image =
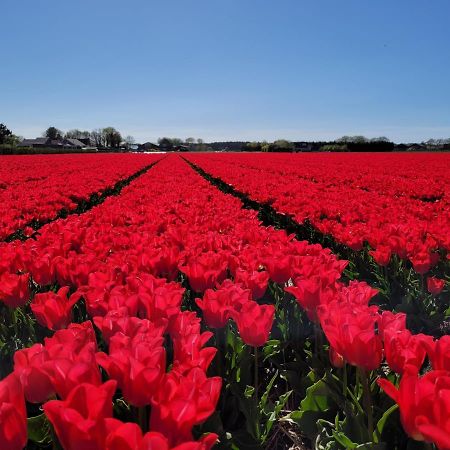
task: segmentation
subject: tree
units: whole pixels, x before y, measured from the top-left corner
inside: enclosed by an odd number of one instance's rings
[[[94,129],[90,134],[90,136],[93,142],[96,147],[100,147],[104,146],[102,130],[100,129]]]
[[[288,140],[280,139],[273,142],[274,151],[282,152],[285,151],[292,151],[294,148],[294,144]]]
[[[190,146],[195,143],[195,138],[191,137],[189,137],[185,139],[185,143]]]
[[[108,147],[115,148],[119,147],[122,140],[122,137],[120,133],[113,127],[107,127],[102,130],[102,134],[104,142],[104,144]]]
[[[11,131],[2,123],[0,123],[0,144],[2,144],[6,143],[7,139],[13,135]]]
[[[164,149],[168,151],[172,150],[173,146],[172,139],[165,137],[158,139],[158,143],[161,149]]]
[[[55,127],[51,126],[44,132],[44,136],[52,140],[58,140],[62,139],[63,134],[61,130],[60,130]]]
[[[77,129],[73,129],[68,131],[65,133],[65,138],[68,139],[82,139],[89,138],[90,136],[90,132],[88,131],[82,131]]]
[[[125,145],[127,148],[128,150],[134,143],[135,145],[135,140],[133,136],[129,135],[125,137],[124,141]]]
[[[197,143],[201,145],[202,144],[204,143],[203,139],[199,138],[197,139]]]
[[[388,138],[384,136],[380,136],[382,137],[378,137],[370,139],[370,142],[390,142]]]

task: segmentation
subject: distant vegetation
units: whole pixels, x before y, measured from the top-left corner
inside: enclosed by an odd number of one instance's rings
[[[107,151],[178,151],[185,152],[218,151],[231,152],[235,151],[256,152],[381,152],[404,151],[450,151],[450,138],[444,139],[431,139],[419,143],[395,144],[386,137],[368,138],[362,135],[348,136],[343,136],[333,141],[291,141],[283,139],[278,139],[273,142],[261,141],[227,141],[206,143],[200,138],[189,137],[184,139],[173,137],[159,137],[157,144],[151,142],[137,143],[134,137],[130,135],[123,137],[120,131],[113,127],[98,128],[91,131],[75,129],[71,129],[65,132],[51,125],[41,136],[48,138],[56,144],[47,148],[41,147],[18,145],[23,141],[22,137],[16,135],[4,124],[0,123],[0,154],[60,153],[74,150],[66,148],[57,148],[58,141],[73,139],[84,141],[86,147],[75,149],[82,152]]]

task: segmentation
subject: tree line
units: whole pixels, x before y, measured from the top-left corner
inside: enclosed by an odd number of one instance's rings
[[[71,129],[64,133],[56,127],[51,126],[44,131],[43,136],[53,140],[72,139],[90,139],[93,146],[100,147],[106,147],[117,148],[122,145],[129,147],[135,143],[135,139],[129,135],[123,138],[121,133],[113,127],[98,128],[91,131],[85,131],[77,129]]]

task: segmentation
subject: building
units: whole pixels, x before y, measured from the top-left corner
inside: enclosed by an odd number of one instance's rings
[[[74,150],[87,149],[85,148],[94,149],[90,145],[85,143],[83,139],[66,139],[52,140],[46,137],[31,139],[24,139],[20,144],[19,142],[18,147],[44,148],[61,149]]]

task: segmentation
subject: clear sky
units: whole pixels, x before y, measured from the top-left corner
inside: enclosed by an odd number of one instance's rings
[[[371,137],[384,135],[396,141],[413,141],[450,136],[450,0],[84,0],[2,0],[0,10],[0,122],[5,122],[17,135],[36,137],[51,124],[66,131],[71,128],[90,129],[111,125],[141,141],[154,141],[161,136],[202,138],[206,141],[218,140],[331,139],[347,134],[361,134]]]

